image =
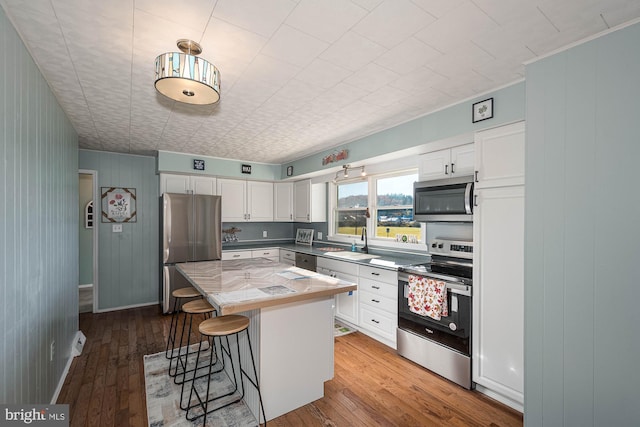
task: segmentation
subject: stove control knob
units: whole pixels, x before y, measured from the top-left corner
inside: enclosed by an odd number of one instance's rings
[[[438,243],[438,248],[441,249],[443,248],[443,244],[441,242],[439,245]]]
[[[457,325],[455,323],[451,322],[449,325],[449,327],[452,331],[456,331],[457,329]]]
[[[434,248],[438,247],[437,246],[437,243],[432,243],[431,247]]]

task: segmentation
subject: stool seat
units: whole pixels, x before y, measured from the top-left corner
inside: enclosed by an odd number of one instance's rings
[[[248,327],[250,323],[250,319],[248,317],[239,315],[227,315],[205,320],[200,323],[199,330],[201,334],[209,336],[224,336],[240,332]]]
[[[199,291],[192,287],[187,287],[183,288],[177,289],[172,292],[172,296],[176,298],[187,298],[198,297],[202,295]]]
[[[209,313],[215,310],[213,306],[203,299],[191,301],[186,303],[182,306],[182,311],[186,313],[194,314]]]

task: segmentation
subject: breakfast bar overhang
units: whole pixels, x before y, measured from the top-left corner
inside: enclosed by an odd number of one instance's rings
[[[249,333],[252,341],[266,417],[270,420],[309,403],[324,396],[324,382],[333,378],[334,324],[334,295],[355,290],[358,285],[317,273],[264,259],[251,259],[197,262],[176,264],[177,270],[217,309],[218,315],[241,314],[250,318]],[[257,392],[245,383],[247,391],[245,401],[257,420],[259,404]],[[243,360],[250,357],[246,339],[239,341]]]

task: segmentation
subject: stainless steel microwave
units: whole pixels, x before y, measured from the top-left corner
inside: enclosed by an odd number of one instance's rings
[[[455,221],[472,222],[473,206],[473,176],[468,177],[452,178],[440,180],[418,182],[414,182],[414,219],[421,222],[442,221]]]

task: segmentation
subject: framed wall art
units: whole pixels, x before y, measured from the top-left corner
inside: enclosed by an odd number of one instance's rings
[[[136,192],[135,188],[103,187],[101,189],[102,210],[101,221],[108,223],[122,223],[127,222],[129,223],[137,221],[136,200]]]
[[[474,103],[472,107],[472,124],[483,120],[489,119],[493,117],[493,97],[485,100]]]

